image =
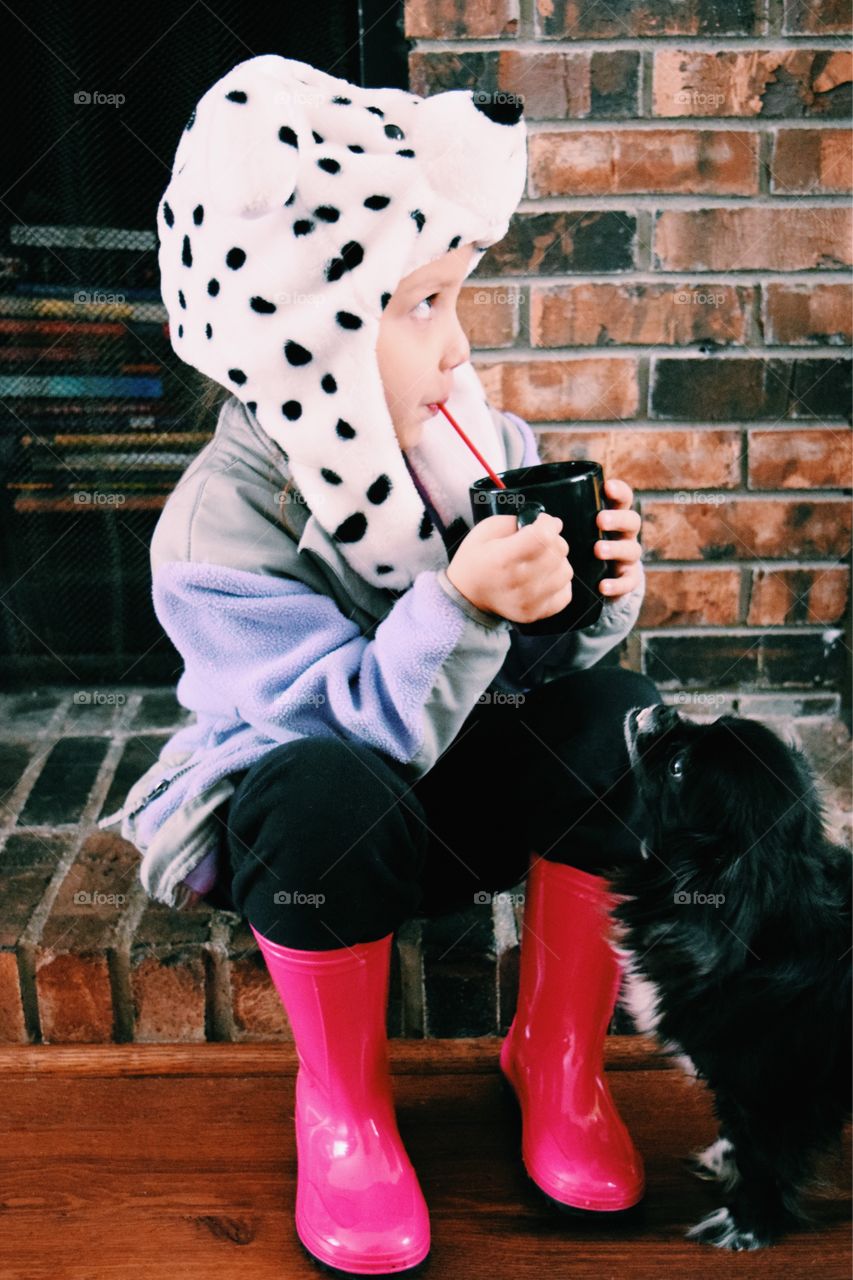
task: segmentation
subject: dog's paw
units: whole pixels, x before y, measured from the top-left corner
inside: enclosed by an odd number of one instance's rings
[[[685,1234],[687,1239],[735,1251],[754,1250],[764,1247],[769,1241],[761,1238],[753,1231],[738,1226],[729,1208],[722,1207],[707,1216],[688,1230]]]
[[[693,1153],[685,1158],[685,1163],[690,1171],[697,1177],[703,1180],[716,1182],[729,1189],[733,1188],[740,1180],[741,1176],[736,1163],[733,1145],[729,1139],[721,1137],[701,1151]]]

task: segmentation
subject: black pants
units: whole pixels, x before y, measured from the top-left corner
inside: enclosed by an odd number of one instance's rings
[[[396,761],[352,738],[311,737],[275,747],[238,778],[237,789],[218,813],[223,822],[222,877],[206,901],[241,913],[264,935],[285,946],[308,950],[327,950],[383,937],[413,915],[437,915],[474,904],[477,893],[508,890],[526,876],[530,852],[598,874],[639,856],[645,820],[629,764],[623,726],[627,709],[663,701],[652,680],[622,667],[599,665],[563,676],[517,701],[497,699],[477,703],[455,738],[429,771],[412,784]]]

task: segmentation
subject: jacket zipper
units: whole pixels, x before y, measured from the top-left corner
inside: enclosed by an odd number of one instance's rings
[[[129,821],[133,818],[151,801],[163,792],[174,781],[188,771],[194,765],[187,765],[180,769],[170,777],[161,781],[156,788],[146,795],[133,811],[125,816],[125,820]]]

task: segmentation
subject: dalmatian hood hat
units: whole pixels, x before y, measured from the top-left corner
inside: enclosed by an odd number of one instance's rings
[[[526,133],[520,98],[457,89],[424,98],[396,88],[366,89],[284,56],[261,55],[238,64],[206,91],[193,111],[177,146],[171,178],[158,206],[159,263],[171,343],[181,359],[232,391],[281,450],[305,503],[353,569],[371,585],[403,591],[422,570],[446,567],[448,554],[407,467],[383,392],[376,352],[381,313],[402,277],[462,244],[474,243],[468,275],[488,247],[503,238],[523,191],[526,171]],[[472,524],[467,488],[484,470],[441,414],[410,454],[420,462],[420,478],[442,518],[461,515]],[[469,361],[455,369],[447,407],[495,470],[507,464],[482,386]]]

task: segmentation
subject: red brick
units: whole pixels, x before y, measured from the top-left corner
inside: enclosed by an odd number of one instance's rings
[[[581,132],[548,132],[531,135],[528,148],[529,160],[528,192],[531,197],[604,195],[655,192],[681,194],[726,194],[749,195],[758,193],[758,158],[759,136],[756,132],[712,131],[689,129],[632,130],[628,129],[592,129]]]
[[[811,193],[849,193],[853,187],[853,159],[850,130],[834,129],[796,130],[779,130],[775,142],[770,177],[770,189],[774,194]]]
[[[745,207],[734,209],[710,209],[698,211],[666,210],[659,215],[654,232],[655,265],[662,270],[706,270],[717,271],[759,269],[794,270],[844,267],[851,263],[851,210],[844,207],[792,208]]]
[[[625,479],[634,490],[682,488],[733,488],[738,486],[740,478],[741,433],[736,430],[649,430],[632,427],[591,432],[578,429],[568,429],[538,432],[537,440],[543,462],[590,458],[601,463],[607,475]]]
[[[114,1019],[108,959],[138,868],[138,853],[132,845],[116,836],[95,831],[88,837],[62,883],[44,927],[37,948],[35,981],[44,1042],[111,1042],[114,1037]]]
[[[404,32],[408,39],[423,38],[452,39],[490,37],[511,37],[517,33],[519,14],[518,0],[466,0],[463,6],[455,0],[404,0]]]
[[[847,106],[829,92],[837,80],[851,79],[844,53],[828,55],[822,51],[804,48],[763,50],[750,47],[742,50],[716,50],[712,52],[696,49],[658,48],[654,53],[652,84],[652,115],[661,117],[728,117],[789,116],[793,118],[847,116]],[[840,58],[841,62],[831,76],[827,77],[827,56]]]
[[[17,957],[15,951],[0,951],[0,1044],[15,1044],[28,1043],[28,1038],[23,1009],[23,1001]]]
[[[757,0],[750,4],[733,5],[727,0],[679,0],[675,3],[660,3],[637,7],[589,4],[576,0],[537,0],[534,11],[537,34],[544,37],[587,38],[619,38],[642,36],[715,36],[725,34],[747,35],[759,33],[763,8]]]
[[[529,361],[485,364],[474,362],[489,401],[515,412],[528,421],[630,418],[636,415],[639,403],[636,360],[628,358],[603,358],[572,361]]]
[[[853,340],[853,287],[848,283],[823,283],[811,281],[807,284],[769,283],[762,287],[762,320],[766,344],[821,344],[849,345]]]
[[[711,281],[676,284],[616,283],[585,283],[561,285],[532,285],[530,300],[530,334],[533,347],[551,347],[593,345],[599,347],[624,343],[648,345],[681,345],[711,341],[720,346],[744,344],[748,337],[748,318],[753,307],[754,287]]]
[[[817,488],[822,487],[845,488],[853,485],[853,468],[851,464],[851,436],[847,430],[815,429],[796,430],[752,430],[748,432],[749,488]]]
[[[140,1042],[199,1042],[205,1039],[206,982],[205,949],[210,940],[212,909],[204,905],[178,912],[158,902],[149,901],[135,932],[130,953],[130,979],[134,1018],[134,1040]]]
[[[563,275],[570,272],[606,272],[627,271],[637,266],[638,241],[636,214],[623,210],[567,210],[513,215],[507,234],[483,255],[482,275]]]
[[[849,593],[849,571],[842,567],[820,567],[822,568],[774,569],[757,568],[752,570],[747,622],[752,625],[761,626],[797,623],[826,625],[842,621],[846,612]]]
[[[811,34],[823,36],[833,33],[849,34],[852,20],[850,0],[785,0],[784,30],[786,34]]]
[[[245,921],[241,921],[234,930],[229,948],[230,974],[235,1041],[293,1041],[293,1036],[285,1010],[254,937]]]
[[[519,319],[519,309],[523,292],[522,287],[508,283],[497,286],[479,285],[467,287],[460,290],[458,309],[460,322],[472,346],[476,348],[496,348],[512,346],[518,337]]]
[[[646,568],[646,589],[638,622],[639,627],[650,627],[736,624],[739,620],[740,572],[736,569],[711,569],[701,568],[656,570],[650,566]]]
[[[586,119],[592,116],[623,119],[639,114],[639,52],[631,50],[603,50],[594,52],[548,49],[520,50],[508,46],[490,51],[452,50],[411,52],[408,59],[410,90],[423,96],[454,89],[475,89],[520,93],[524,100],[525,120],[551,119],[555,120]]]
[[[796,499],[744,499],[728,497],[722,502],[715,502],[710,494],[707,499],[686,503],[646,498],[643,503],[643,541],[645,558],[662,560],[683,559],[710,560],[756,558],[836,557],[845,554],[849,543],[851,516],[849,503],[840,501]]]

